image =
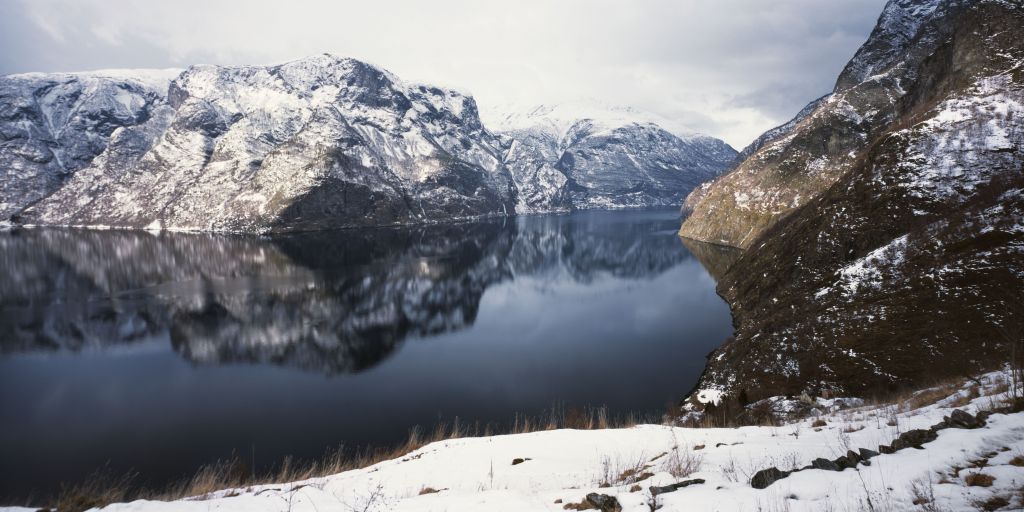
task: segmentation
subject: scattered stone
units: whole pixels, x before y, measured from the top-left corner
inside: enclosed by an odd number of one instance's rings
[[[622,512],[622,508],[617,499],[617,498],[607,495],[595,493],[591,493],[586,496],[586,501],[602,512]]]
[[[642,487],[638,484],[635,484],[630,487],[629,492],[633,493],[636,492],[642,491]]]
[[[561,498],[554,500],[554,504],[559,504],[563,503],[563,500]]]
[[[827,459],[821,458],[817,458],[812,461],[811,466],[815,469],[819,469],[831,471],[841,471],[842,469],[839,465],[834,462]]]
[[[878,445],[878,451],[862,448],[856,451],[848,450],[846,455],[838,457],[833,461],[823,458],[816,459],[808,466],[789,472],[772,467],[759,471],[751,478],[751,486],[756,489],[763,489],[795,472],[810,469],[817,469],[831,471],[842,471],[849,468],[855,468],[859,464],[871,466],[870,459],[882,454],[892,454],[901,449],[910,448],[924,449],[922,445],[937,439],[939,431],[946,428],[957,428],[972,429],[982,427],[991,413],[981,412],[975,416],[957,408],[941,422],[926,429],[915,429],[901,433],[890,445]],[[986,478],[991,476],[980,474],[971,475],[977,482],[967,485],[984,486]],[[975,464],[975,467],[984,467],[986,464]],[[653,495],[655,489],[665,489],[650,487]],[[715,446],[724,446],[724,442]],[[1020,457],[1023,465],[1024,457]]]
[[[756,489],[762,489],[766,488],[775,482],[788,476],[791,472],[782,471],[775,467],[771,467],[755,473],[751,479],[751,486]]]
[[[512,462],[512,465],[517,465],[525,462],[533,459],[529,458],[514,458]]]
[[[682,488],[692,485],[701,484],[705,483],[705,479],[692,479],[665,486],[652,486],[648,488],[652,496],[657,496],[657,495],[675,491]]]
[[[704,443],[699,445],[695,445],[693,448],[693,450],[697,451],[698,450],[703,450],[705,447]]]

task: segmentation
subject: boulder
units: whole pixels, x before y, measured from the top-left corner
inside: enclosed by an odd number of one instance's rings
[[[848,450],[848,451],[845,457],[851,462],[854,466],[862,460],[862,456],[856,452],[852,450]]]
[[[591,493],[587,495],[585,500],[602,512],[622,512],[622,508],[618,501],[615,497],[607,495],[595,493]]]
[[[775,482],[788,476],[791,472],[782,471],[775,467],[772,467],[759,471],[752,476],[750,484],[754,489],[762,489],[766,488]]]
[[[972,415],[960,409],[955,409],[945,421],[949,425],[953,428],[972,429],[978,428],[982,426],[982,422]]]

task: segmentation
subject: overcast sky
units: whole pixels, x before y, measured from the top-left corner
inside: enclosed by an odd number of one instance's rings
[[[722,138],[739,149],[765,130],[787,120],[809,101],[829,91],[840,69],[869,34],[885,0],[525,0],[498,2],[482,0],[366,0],[357,2],[301,0],[177,0],[170,2],[119,0],[0,0],[0,74],[30,71],[74,71],[118,67],[182,67],[197,63],[230,64],[267,64],[324,52],[363,59],[392,71],[404,79],[450,86],[472,93],[484,111],[504,105],[567,101],[581,98],[632,106],[682,121],[695,129]]]

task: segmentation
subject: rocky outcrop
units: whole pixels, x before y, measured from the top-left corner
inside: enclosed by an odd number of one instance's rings
[[[42,74],[38,73],[0,76],[0,222],[5,222],[28,206],[57,190],[67,178],[86,166],[105,149],[111,137],[121,129],[146,122],[165,102],[169,82],[180,70],[151,71],[147,70],[114,71],[83,73]]]
[[[681,227],[680,235],[698,240],[747,248],[780,219],[809,202],[862,162],[868,148],[908,118],[930,107],[935,91],[935,56],[954,34],[956,23],[949,23],[976,2],[953,0],[895,0],[888,3],[868,40],[845,67],[832,93],[811,103],[790,122],[768,132],[742,152],[746,156],[735,169],[687,198],[684,209],[691,215]],[[949,69],[957,74],[970,75],[970,69],[988,57],[962,55],[958,62],[966,67]],[[949,83],[953,88],[964,85]]]
[[[776,482],[798,472],[810,470],[841,471],[862,465],[871,466],[871,459],[881,454],[891,454],[907,448],[925,449],[924,444],[937,440],[939,431],[949,428],[966,429],[974,429],[983,427],[991,413],[982,411],[976,416],[956,408],[951,415],[958,418],[962,421],[953,421],[948,417],[927,429],[914,429],[902,433],[889,445],[880,445],[878,451],[862,448],[857,451],[848,450],[847,454],[832,460],[821,458],[814,459],[809,465],[789,471],[783,471],[774,466],[757,471],[750,479],[750,486],[756,489],[764,489]]]
[[[799,168],[786,175],[800,183],[777,182],[782,195],[799,195],[807,201],[776,216],[760,236],[743,243],[750,248],[728,268],[719,283],[719,292],[732,304],[736,336],[713,353],[697,390],[712,389],[736,397],[745,386],[751,400],[773,395],[860,394],[973,372],[1009,360],[1012,336],[1024,328],[1019,296],[1024,296],[1024,229],[1024,78],[1023,11],[1018,4],[994,1],[891,1],[886,8],[878,28],[841,77],[836,92],[825,104],[858,91],[876,88],[898,76],[899,94],[893,96],[886,126],[874,124],[856,146],[840,145],[844,154],[857,153],[855,159],[829,169],[831,185],[808,196]],[[820,150],[806,152],[806,158],[834,158],[825,148],[835,140],[813,126],[814,113],[783,139],[768,145],[792,156],[794,140],[816,141]],[[728,176],[729,181],[779,175],[780,169],[761,149]],[[750,224],[728,224],[720,238],[735,242],[734,234],[752,230]],[[751,202],[752,211],[778,211],[771,198]],[[709,188],[723,193],[729,189],[722,180]],[[682,230],[691,233],[695,226],[692,216]],[[906,22],[893,29],[894,18]],[[896,14],[919,13],[908,18]]]
[[[536,106],[520,112],[507,113],[492,126],[501,136],[505,162],[512,173],[520,193],[516,211],[530,213],[590,209],[677,206],[684,197],[701,184],[717,176],[727,168],[736,156],[736,151],[721,140],[679,129],[670,121],[632,109],[610,107],[586,103]]]

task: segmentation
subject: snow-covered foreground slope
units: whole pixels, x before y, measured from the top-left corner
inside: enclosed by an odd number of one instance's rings
[[[977,510],[980,503],[1003,496],[1008,510],[1024,506],[1019,490],[1024,480],[1024,468],[1018,465],[1024,452],[1024,413],[991,415],[985,427],[973,429],[946,428],[921,449],[909,448],[871,458],[871,465],[837,471],[810,469],[795,473],[759,490],[748,485],[753,473],[772,466],[785,470],[810,464],[815,458],[833,458],[859,448],[873,449],[912,429],[926,429],[950,415],[955,404],[969,413],[990,405],[1005,382],[1003,374],[995,373],[981,377],[982,387],[960,389],[930,405],[910,410],[899,405],[852,408],[776,427],[747,427],[732,429],[698,429],[645,425],[632,428],[588,431],[562,430],[492,437],[457,439],[430,444],[401,458],[324,478],[217,492],[210,495],[173,502],[140,501],[103,508],[112,511],[355,511],[489,511],[562,510],[565,504],[580,502],[590,492],[615,497],[625,511],[649,511],[653,499],[649,488],[698,478],[705,481],[656,496],[664,511],[841,510],[923,510],[920,499],[932,500],[927,510]],[[965,485],[978,472],[996,478],[989,487]],[[687,464],[696,470],[686,476],[680,472]],[[627,474],[650,472],[639,481]],[[438,491],[420,494],[427,487]]]
[[[508,107],[508,111],[492,115],[491,128],[499,133],[504,153],[503,159],[513,176],[519,191],[517,211],[527,213],[579,209],[678,206],[686,195],[696,187],[725,171],[737,155],[736,151],[721,140],[692,132],[675,121],[627,107],[612,107],[593,102],[568,103],[527,107]]]

